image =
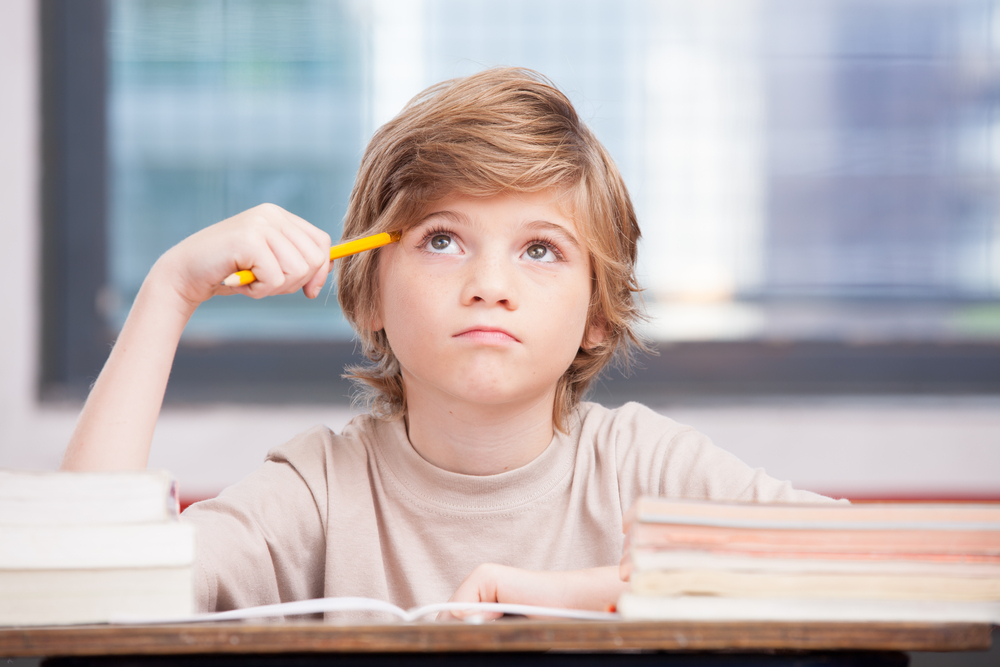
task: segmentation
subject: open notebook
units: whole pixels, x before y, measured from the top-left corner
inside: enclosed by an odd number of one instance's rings
[[[466,618],[466,622],[478,622],[485,613],[496,613],[584,620],[613,621],[619,618],[616,613],[517,604],[497,603],[447,602],[425,605],[407,610],[387,602],[371,598],[357,597],[331,597],[244,608],[221,612],[195,614],[186,616],[148,617],[133,615],[121,615],[113,617],[110,622],[120,624],[154,624],[226,621],[332,612],[379,612],[391,614],[406,622],[411,622],[446,611],[462,611],[471,613]]]

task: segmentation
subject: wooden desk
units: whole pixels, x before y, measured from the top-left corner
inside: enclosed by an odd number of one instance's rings
[[[661,651],[686,652],[724,651],[730,660],[740,653],[821,651],[847,655],[851,652],[934,651],[988,650],[991,640],[991,626],[984,624],[707,622],[592,622],[504,619],[480,625],[453,623],[428,623],[369,625],[334,625],[319,621],[231,623],[143,626],[112,626],[106,625],[0,629],[0,656],[159,656],[242,655],[340,653],[344,654],[401,653],[478,653],[485,659],[485,653],[564,651],[614,652]],[[902,656],[904,662],[852,662],[843,664],[905,664],[905,654],[874,654]],[[778,664],[814,664],[803,660]],[[617,655],[616,664],[629,653]],[[93,664],[78,661],[67,664]]]

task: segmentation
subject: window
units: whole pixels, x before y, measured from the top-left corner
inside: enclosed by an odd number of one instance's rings
[[[107,6],[109,198],[108,314],[112,328],[119,328],[150,266],[163,251],[201,228],[265,201],[275,203],[326,229],[336,239],[364,142],[364,72],[361,19],[348,3],[310,0],[291,2],[142,2],[112,0]],[[315,306],[299,293],[254,302],[248,299],[212,299],[201,307],[184,333],[188,341],[321,339],[350,340],[351,333],[336,307]]]
[[[694,0],[605,2],[496,0],[254,1],[48,0],[43,4],[46,66],[47,381],[50,391],[78,392],[95,376],[147,270],[158,255],[190,232],[265,200],[280,204],[336,235],[366,137],[416,93],[431,83],[495,65],[522,65],[542,71],[562,88],[615,157],[633,192],[644,233],[640,268],[659,357],[647,359],[631,379],[610,376],[597,391],[620,399],[645,392],[862,391],[995,391],[1000,389],[1000,108],[992,91],[1000,68],[1000,8],[986,0],[867,0],[809,3],[780,0],[746,3]],[[354,350],[333,294],[316,304],[296,295],[265,300],[215,299],[201,308],[186,333],[170,384],[175,399],[244,397],[246,384],[276,386],[290,400],[344,396],[340,372]]]

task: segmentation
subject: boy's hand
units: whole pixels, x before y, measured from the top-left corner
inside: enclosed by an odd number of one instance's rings
[[[525,570],[496,564],[484,564],[477,567],[462,583],[451,598],[451,602],[496,602],[603,611],[613,608],[625,587],[619,576],[619,568],[615,566],[569,571],[550,572]],[[463,619],[468,614],[461,612],[452,612],[444,615]],[[488,619],[497,618],[500,614],[481,614]]]
[[[329,252],[331,244],[330,235],[277,205],[262,204],[202,230],[189,237],[165,253],[150,272],[150,278],[169,286],[193,308],[215,295],[239,293],[256,298],[277,294],[291,293],[301,288],[309,299],[318,296],[330,270]],[[220,284],[227,276],[241,269],[251,269],[257,280],[251,284],[237,287],[227,287]]]

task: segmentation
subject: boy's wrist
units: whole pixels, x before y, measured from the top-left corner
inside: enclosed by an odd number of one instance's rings
[[[154,305],[156,310],[161,314],[175,312],[186,322],[193,314],[202,301],[196,300],[185,294],[174,285],[176,274],[162,259],[156,262],[147,275],[141,286],[133,308],[149,305]]]

